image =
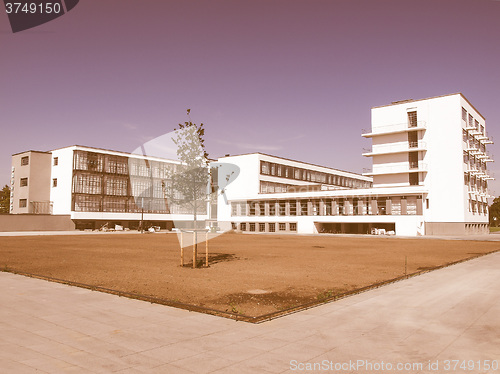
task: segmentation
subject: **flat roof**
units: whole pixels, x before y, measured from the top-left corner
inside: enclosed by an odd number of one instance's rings
[[[219,159],[223,158],[234,157],[252,155],[261,155],[265,156],[279,159],[289,161],[300,163],[302,164],[314,166],[323,168],[342,172],[351,174],[363,177],[363,178],[367,178],[370,179],[366,181],[371,181],[371,178],[355,172],[338,169],[322,165],[315,164],[307,162],[281,157],[259,152],[254,152],[252,153],[247,153],[234,155],[224,156],[219,158]]]
[[[33,150],[30,150],[21,152],[17,153],[11,155],[14,156],[22,154],[31,152],[36,153],[50,154],[52,152],[48,151],[39,151]]]
[[[68,148],[76,147],[79,148],[88,149],[105,152],[111,152],[119,154],[126,156],[139,156],[143,158],[152,158],[160,160],[164,160],[176,162],[180,162],[181,161],[169,159],[156,156],[144,155],[143,154],[126,152],[113,150],[88,146],[78,145],[72,145],[70,146],[63,147],[55,149],[54,149],[46,153],[51,153],[51,152]]]
[[[450,94],[435,96],[416,100],[412,99],[405,100],[395,101],[390,104],[372,107],[372,109],[374,109],[391,106],[395,105],[399,105],[408,103],[422,101],[439,98],[457,95],[460,95],[477,113],[481,116],[483,120],[487,120],[485,118],[474,106],[461,92],[457,92],[459,93],[454,93]]]

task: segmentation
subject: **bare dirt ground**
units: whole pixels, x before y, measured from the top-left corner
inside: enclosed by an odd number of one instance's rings
[[[210,255],[210,267],[194,269],[180,266],[180,249],[177,235],[158,233],[145,235],[111,233],[100,235],[17,237],[0,237],[0,270],[24,272],[132,293],[250,316],[257,316],[278,311],[310,302],[320,302],[332,296],[402,276],[405,271],[409,274],[443,265],[500,249],[500,243],[494,242],[366,237],[359,238],[326,236],[224,234],[209,241]],[[185,248],[186,261],[192,256],[191,248]],[[200,244],[200,260],[204,257],[204,244]]]

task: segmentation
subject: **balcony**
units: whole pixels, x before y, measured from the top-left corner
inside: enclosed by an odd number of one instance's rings
[[[420,162],[407,162],[390,165],[382,164],[377,164],[373,165],[373,170],[367,170],[362,175],[369,176],[390,174],[402,174],[416,172],[427,172],[428,170],[427,164],[423,163],[419,161]]]
[[[416,125],[411,126],[407,123],[403,123],[387,125],[383,126],[377,126],[370,131],[368,130],[362,130],[362,136],[367,138],[377,136],[390,134],[401,133],[412,131],[426,130],[426,121],[418,121]]]
[[[478,176],[483,174],[483,172],[482,170],[471,167],[467,167],[467,168],[465,172],[473,176]]]
[[[371,157],[375,155],[394,154],[399,153],[403,153],[413,151],[426,151],[427,147],[426,143],[422,141],[416,142],[405,142],[389,144],[373,145],[372,148],[366,149],[362,149],[365,151],[362,155],[366,157]]]
[[[492,136],[482,136],[484,137],[479,137],[478,140],[483,144],[492,144],[494,143],[493,138]]]
[[[484,153],[480,150],[480,148],[474,145],[467,145],[466,149],[464,149],[472,155],[480,154]]]

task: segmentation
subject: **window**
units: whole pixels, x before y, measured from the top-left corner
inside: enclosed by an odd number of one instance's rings
[[[409,148],[417,148],[418,146],[418,136],[417,132],[408,132],[408,138]]]
[[[462,119],[463,121],[467,121],[467,113],[466,109],[462,107]]]
[[[319,215],[319,201],[317,200],[311,201],[312,215],[316,216]]]
[[[469,114],[468,117],[468,127],[469,127],[473,128],[474,126],[474,120],[471,114]]]
[[[279,223],[279,231],[286,231],[286,223]]]
[[[249,231],[254,232],[255,232],[256,227],[255,223],[249,223]]]
[[[237,223],[233,222],[231,222],[231,226],[232,230],[236,230],[237,228]]]
[[[19,202],[19,208],[26,208],[27,206],[27,199],[20,199]]]
[[[394,215],[401,215],[401,199],[397,197],[393,198],[392,197],[391,206],[392,211],[391,214]]]
[[[464,128],[463,130],[463,142],[466,142],[467,143],[468,138],[468,134],[466,130]]]
[[[292,216],[296,216],[296,210],[297,204],[295,200],[291,200],[289,201],[290,211],[290,215]]]
[[[56,166],[58,165],[58,157],[54,157],[53,161],[53,165]]]
[[[266,230],[265,223],[259,223],[259,231],[261,232],[265,232]]]
[[[73,203],[74,205],[74,211],[79,212],[98,212],[102,211],[102,205],[101,196],[77,195],[75,195]]]
[[[326,199],[324,203],[324,215],[332,215],[332,200],[330,199]]]
[[[102,194],[102,181],[100,175],[86,174],[76,174],[73,178],[73,193],[96,194]],[[144,191],[148,188],[146,187],[140,190],[139,186],[135,186],[140,191],[135,195],[138,196],[142,194],[140,193]],[[147,180],[146,184],[150,182]]]
[[[52,187],[57,187],[57,178],[53,178],[52,183]]]
[[[258,202],[257,202],[255,206],[256,215],[264,215],[264,204],[266,204],[262,201]]]
[[[24,187],[28,186],[28,178],[21,178],[20,181],[20,187]]]
[[[409,155],[409,168],[412,169],[418,169],[418,152],[410,152]]]
[[[269,223],[269,232],[273,232],[277,231],[275,229],[275,223]]]
[[[278,212],[280,216],[282,216],[286,215],[286,205],[285,201],[279,201],[279,212]]]
[[[231,214],[232,216],[236,216],[237,214],[237,204],[233,202],[231,204]]]
[[[127,198],[119,197],[105,196],[103,200],[102,209],[103,212],[126,212],[126,206]],[[151,205],[148,209],[148,211],[153,211],[162,209],[154,205],[156,205],[153,200]]]
[[[246,216],[247,214],[246,210],[248,209],[246,209],[247,205],[246,202],[242,202],[244,203],[240,203],[240,215],[242,216]]]
[[[417,199],[414,197],[409,197],[407,200],[407,215],[416,215],[417,213]]]
[[[115,176],[104,176],[105,188],[105,192],[107,195],[122,196],[126,196],[128,188],[128,179],[123,177]],[[159,198],[163,198],[163,191],[161,183],[157,181],[153,181],[153,197]],[[151,186],[151,181],[149,181],[149,186]]]
[[[386,208],[387,210],[387,202],[385,198],[382,198],[377,200],[377,206],[379,213],[379,215],[386,215],[387,213]]]
[[[290,223],[289,226],[290,231],[295,232],[297,231],[297,224],[295,223]]]
[[[269,215],[274,216],[272,215],[276,215],[276,203],[274,201],[270,201],[272,202],[269,202]]]
[[[409,184],[412,185],[418,185],[419,183],[418,173],[409,173]]]
[[[21,166],[25,166],[29,164],[29,156],[25,156],[21,158]]]
[[[269,163],[267,162],[261,161],[261,174],[268,175],[270,174],[269,165]]]
[[[308,215],[308,202],[305,200],[301,200],[299,201],[300,207],[300,214],[303,215]]]
[[[250,202],[249,205],[249,214],[250,216],[254,216],[256,215],[255,202]],[[253,231],[255,231],[254,229]]]
[[[412,128],[413,127],[417,127],[417,112],[415,111],[411,111],[413,112],[408,112],[408,127]]]
[[[240,230],[242,231],[246,231],[246,223],[241,223],[240,226]]]

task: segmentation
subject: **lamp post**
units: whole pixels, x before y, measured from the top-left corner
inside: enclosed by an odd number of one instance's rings
[[[141,197],[141,225],[140,223],[141,229],[141,233],[145,232],[144,231],[144,199],[145,198]]]

